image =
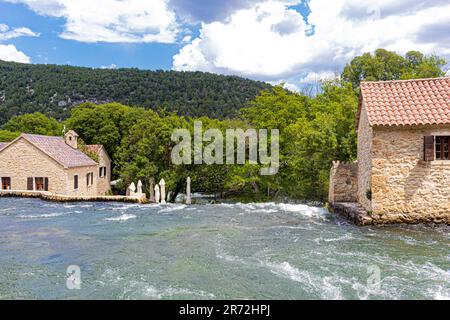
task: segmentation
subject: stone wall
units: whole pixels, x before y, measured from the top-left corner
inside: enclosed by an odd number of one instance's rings
[[[411,127],[402,128],[375,127],[373,131],[372,160],[372,208],[373,214],[385,215],[385,220],[392,220],[406,222],[435,222],[450,221],[450,161],[433,161],[429,162],[423,161],[424,136],[429,135],[450,134],[450,125],[445,126]]]
[[[92,166],[67,169],[37,148],[25,139],[21,138],[11,145],[8,146],[0,152],[0,177],[11,177],[11,189],[18,191],[27,191],[27,177],[47,177],[49,181],[49,192],[54,194],[76,196],[95,196],[99,195],[97,191],[98,165]],[[87,186],[86,179],[86,175],[89,171],[94,173],[94,185]],[[79,174],[78,189],[74,189],[73,175]]]
[[[365,210],[370,211],[372,210],[372,205],[369,197],[367,197],[368,193],[371,189],[372,161],[372,144],[373,130],[369,124],[366,110],[363,102],[362,105],[358,129],[358,147],[357,151],[358,167],[358,186],[357,195],[358,201]]]
[[[7,147],[0,152],[0,177],[11,177],[11,190],[27,190],[27,177],[49,177],[49,192],[56,193],[65,192],[66,188],[66,173],[63,167],[58,163],[35,147],[30,143],[24,139],[19,139],[13,144]]]
[[[109,192],[111,188],[110,184],[111,180],[111,161],[106,151],[105,151],[104,147],[102,147],[99,153],[98,161],[99,163],[99,167],[106,167],[106,176],[104,177],[100,177],[100,174],[98,168],[97,171],[96,176],[98,177],[97,184],[97,191],[98,195],[107,195]]]
[[[330,175],[329,198],[329,203],[350,202],[357,202],[357,178],[358,168],[357,163],[342,163],[338,161],[334,161],[331,170]]]
[[[66,172],[67,180],[67,188],[64,194],[70,196],[95,196],[99,195],[97,191],[98,167],[97,165],[93,166],[81,167],[75,168],[71,168],[67,169],[67,174]],[[87,184],[87,173],[93,173],[94,177],[94,182],[91,186]],[[78,189],[74,189],[74,176],[78,174]]]

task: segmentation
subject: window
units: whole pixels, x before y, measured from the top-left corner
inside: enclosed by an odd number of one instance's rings
[[[74,189],[77,190],[78,188],[78,175],[74,175]]]
[[[90,185],[93,185],[93,179],[94,173],[92,172],[88,173],[87,172],[86,179],[86,184],[89,188]]]
[[[450,136],[424,136],[424,161],[443,160],[450,160],[449,153],[449,148]]]
[[[35,179],[35,190],[38,191],[44,191],[44,178],[42,177],[38,177],[36,178]]]
[[[99,177],[101,178],[106,177],[107,173],[107,168],[103,166],[104,167],[100,167],[99,170]]]
[[[1,179],[0,177],[1,181],[1,189],[4,190],[11,190],[11,178],[9,177],[2,177]]]
[[[435,159],[438,160],[450,160],[449,155],[449,148],[450,136],[436,136],[435,139]]]

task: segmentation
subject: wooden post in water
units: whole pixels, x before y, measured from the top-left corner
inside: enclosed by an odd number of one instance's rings
[[[149,180],[149,193],[150,197],[149,201],[151,202],[155,202],[155,178],[153,177],[152,176]]]
[[[159,203],[160,199],[160,191],[159,186],[157,183],[154,188],[155,196],[155,201],[153,202],[158,203]]]
[[[161,203],[164,204],[166,203],[166,197],[165,184],[165,180],[163,179],[161,179],[159,184],[161,189]]]
[[[192,201],[191,198],[191,181],[190,177],[187,177],[186,194],[186,204],[190,205]]]

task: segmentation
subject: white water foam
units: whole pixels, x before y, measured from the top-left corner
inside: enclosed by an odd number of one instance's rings
[[[158,213],[168,213],[185,209],[188,206],[186,205],[166,205],[168,206],[158,211]]]
[[[333,277],[320,277],[312,275],[308,272],[303,270],[300,270],[293,266],[288,262],[275,263],[268,261],[261,261],[261,265],[269,268],[271,272],[279,276],[281,276],[303,284],[310,288],[313,291],[321,296],[322,298],[330,300],[339,300],[343,299],[341,288],[337,286],[332,283]]]
[[[26,219],[33,219],[46,218],[50,218],[62,216],[70,214],[72,212],[67,212],[59,213],[55,212],[57,213],[42,214],[30,215],[20,215],[16,216],[19,218]]]
[[[137,216],[133,214],[122,214],[121,216],[109,218],[105,218],[105,220],[110,221],[127,221],[127,220],[136,218]]]

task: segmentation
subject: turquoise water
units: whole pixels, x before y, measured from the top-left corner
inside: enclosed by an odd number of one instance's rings
[[[252,204],[182,205],[143,205],[112,203],[84,203],[60,204],[31,199],[0,199],[0,299],[30,299],[158,299],[450,299],[450,239],[448,226],[422,226],[356,227],[322,209],[299,204]],[[78,265],[81,271],[81,289],[69,290],[66,286],[66,270],[69,265]],[[378,269],[380,282],[370,280]]]

